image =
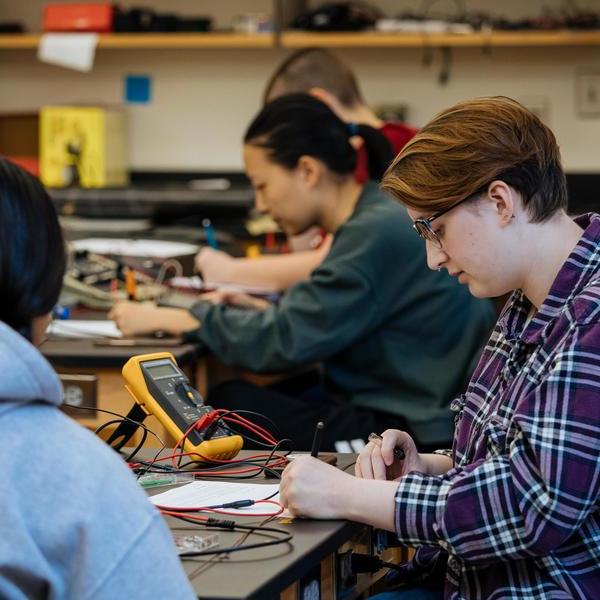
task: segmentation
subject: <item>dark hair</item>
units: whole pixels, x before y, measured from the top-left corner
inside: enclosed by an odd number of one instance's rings
[[[32,318],[49,313],[57,301],[61,289],[66,260],[62,233],[52,201],[38,179],[8,160],[0,157],[0,320],[29,338]]]
[[[371,179],[379,180],[393,157],[391,146],[387,139],[377,130],[369,126],[360,124],[348,124],[341,120],[327,105],[308,94],[300,93],[283,96],[266,105],[255,118],[247,129],[244,139],[245,143],[265,148],[274,162],[289,169],[293,169],[301,156],[311,156],[320,160],[333,172],[340,175],[352,174],[356,166],[357,152],[350,143],[350,137],[356,135],[363,138],[368,158],[369,172]]]
[[[557,212],[567,208],[566,178],[561,163],[559,148],[553,133],[536,115],[514,100],[501,96],[479,98],[462,102],[441,112],[431,121],[404,147],[386,173],[381,187],[407,206],[426,212],[435,212],[450,208],[465,198],[484,192],[493,180],[502,180],[520,193],[531,222],[540,223],[552,218]]]
[[[359,104],[364,104],[364,100],[353,72],[334,54],[327,50],[319,48],[307,48],[296,52],[291,55],[282,63],[271,77],[265,89],[263,100],[264,104],[282,95],[299,92],[309,93],[311,89],[316,87],[324,89],[336,97],[340,103],[348,108],[352,108]]]

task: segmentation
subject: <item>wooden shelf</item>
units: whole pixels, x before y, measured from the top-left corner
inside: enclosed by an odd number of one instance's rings
[[[28,49],[37,48],[37,46],[40,36],[31,34],[4,34],[0,36],[0,49]]]
[[[556,31],[509,32],[505,31],[468,34],[430,34],[359,32],[320,32],[286,31],[282,33],[279,46],[286,48],[299,48],[311,46],[343,48],[419,48],[425,46],[446,47],[513,47],[600,46],[600,31],[577,31],[562,30]],[[141,49],[240,48],[245,49],[278,47],[276,36],[272,33],[250,34],[219,32],[203,33],[179,33],[101,34],[98,45],[99,49]],[[15,34],[11,35],[0,35],[0,49],[37,49],[41,34]]]
[[[98,45],[99,49],[171,49],[204,48],[272,48],[275,44],[275,35],[270,33],[258,34],[247,34],[220,32],[209,32],[205,33],[177,33],[101,34]],[[41,34],[17,34],[13,35],[0,35],[0,49],[36,49],[41,38]]]
[[[375,48],[396,47],[417,48],[425,46],[472,47],[568,46],[593,46],[600,45],[600,31],[578,31],[562,30],[552,31],[513,32],[503,31],[485,33],[461,34],[429,34],[362,32],[319,32],[285,31],[281,37],[281,45],[286,48],[298,48],[310,46],[344,48]]]

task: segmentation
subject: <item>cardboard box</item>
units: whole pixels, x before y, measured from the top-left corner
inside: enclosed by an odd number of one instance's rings
[[[128,184],[125,112],[118,109],[99,107],[50,106],[42,108],[40,112],[40,178],[47,187],[64,187],[70,185],[78,185],[89,188],[123,186]]]
[[[38,112],[33,113],[0,113],[0,155],[4,156],[37,176],[39,175],[39,143]]]

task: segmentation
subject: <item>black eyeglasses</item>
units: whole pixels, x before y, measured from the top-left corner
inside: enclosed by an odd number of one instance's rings
[[[413,227],[419,236],[424,240],[432,242],[437,248],[442,249],[443,247],[442,242],[431,225],[433,221],[452,210],[461,204],[476,197],[485,191],[486,188],[483,188],[461,200],[455,204],[448,208],[436,213],[430,217],[426,218],[419,218],[414,221]]]

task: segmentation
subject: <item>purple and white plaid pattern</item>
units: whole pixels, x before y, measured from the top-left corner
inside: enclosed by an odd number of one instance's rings
[[[401,479],[396,495],[396,527],[398,538],[409,545],[442,547],[449,555],[445,597],[476,599],[600,598],[600,215],[590,214],[576,220],[586,230],[556,278],[542,307],[528,320],[533,305],[517,290],[505,307],[465,394],[453,402],[457,422],[453,451],[454,468],[443,476],[435,477],[413,472]]]

